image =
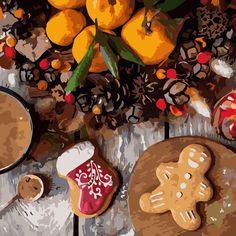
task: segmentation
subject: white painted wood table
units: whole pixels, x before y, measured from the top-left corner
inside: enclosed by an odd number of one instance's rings
[[[0,236],[24,236],[56,235],[105,236],[112,236],[125,235],[130,236],[135,235],[129,215],[127,202],[129,181],[136,162],[146,148],[169,137],[185,136],[186,135],[207,137],[219,141],[224,144],[236,148],[236,142],[231,142],[227,141],[216,134],[214,129],[211,125],[211,121],[199,115],[193,117],[181,118],[169,124],[156,121],[152,121],[136,125],[127,125],[119,128],[117,133],[111,139],[107,140],[101,135],[97,137],[98,142],[105,158],[119,171],[122,177],[122,184],[117,195],[110,208],[102,215],[98,217],[90,219],[76,219],[70,211],[68,187],[67,182],[57,176],[55,165],[57,153],[52,157],[48,157],[48,161],[43,165],[32,160],[24,161],[21,165],[9,172],[0,176],[0,209],[15,196],[15,191],[19,178],[26,173],[33,172],[41,173],[51,177],[53,185],[51,190],[47,196],[33,203],[26,203],[20,200],[15,201],[0,213]],[[17,80],[17,71],[5,71],[0,69],[1,85],[11,87],[23,96],[27,98],[24,88],[15,84]],[[12,78],[16,76],[15,80]]]

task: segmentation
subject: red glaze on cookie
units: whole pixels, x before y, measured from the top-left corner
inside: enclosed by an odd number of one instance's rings
[[[91,215],[99,211],[103,207],[104,201],[107,195],[111,192],[113,187],[113,183],[112,176],[107,173],[107,171],[94,161],[90,159],[70,172],[67,176],[76,182],[77,186],[79,187],[81,191],[78,206],[79,211],[84,214]]]
[[[224,119],[230,116],[235,115],[236,115],[236,111],[235,107],[229,105],[236,104],[236,92],[232,92],[230,93],[224,97],[223,98],[217,105],[214,112],[215,113],[217,108],[221,110],[219,121],[218,120],[219,125],[221,125]],[[229,104],[227,103],[228,101],[229,103]]]
[[[107,208],[112,196],[117,189],[118,179],[116,172],[107,164],[102,159],[98,154],[98,149],[89,141],[85,141],[76,144],[67,150],[58,157],[56,166],[58,171],[59,175],[63,177],[68,181],[70,188],[70,198],[72,210],[78,215],[84,217],[97,216],[95,215],[100,214]]]
[[[219,133],[225,134],[223,135],[230,140],[234,140],[236,137],[236,89],[228,94],[221,98],[215,106],[213,114],[213,125],[217,130],[218,134]]]

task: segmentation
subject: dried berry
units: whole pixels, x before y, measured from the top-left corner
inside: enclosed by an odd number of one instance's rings
[[[102,113],[102,109],[97,105],[94,105],[92,109],[93,114],[98,115],[100,115]]]
[[[65,95],[64,98],[65,102],[69,104],[71,104],[75,102],[75,98],[73,94],[71,93],[69,93]]]
[[[38,85],[38,89],[43,91],[47,90],[48,86],[48,85],[47,81],[43,80],[41,80],[39,81],[37,87]]]
[[[156,103],[156,107],[161,110],[165,110],[167,106],[167,104],[165,100],[166,99],[159,98],[161,99],[158,99]]]
[[[45,58],[41,60],[39,64],[39,66],[42,70],[46,70],[50,67],[50,63],[48,59],[46,58]]]
[[[11,59],[15,58],[16,54],[16,50],[14,48],[7,46],[4,48],[4,53],[5,57],[9,58],[7,59]]]
[[[11,47],[15,47],[15,46],[17,42],[17,41],[13,36],[9,36],[6,38],[6,42],[7,46]]]
[[[56,59],[51,62],[51,67],[56,70],[59,70],[60,69],[62,65],[60,60],[58,59]]]
[[[158,69],[156,73],[156,77],[161,80],[162,79],[166,78],[166,71],[163,69]]]
[[[209,61],[211,54],[208,52],[202,52],[197,55],[197,60],[199,64],[205,64]]]
[[[177,75],[177,73],[175,69],[168,69],[166,73],[167,78],[171,79],[175,79]]]
[[[19,8],[14,11],[14,16],[19,19],[23,19],[24,13],[25,13],[23,9],[21,8]]]

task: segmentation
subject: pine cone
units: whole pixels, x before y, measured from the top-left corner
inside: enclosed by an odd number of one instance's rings
[[[228,19],[225,13],[219,8],[209,8],[209,6],[205,6],[198,9],[199,25],[199,33],[208,37],[208,39],[215,39],[218,37],[219,37],[226,31],[228,23]]]

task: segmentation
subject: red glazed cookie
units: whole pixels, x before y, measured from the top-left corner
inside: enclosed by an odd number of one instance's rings
[[[75,214],[81,217],[88,218],[94,217],[99,215],[105,211],[109,205],[111,201],[113,195],[116,191],[118,187],[119,183],[119,179],[117,174],[115,170],[104,161],[102,159],[99,155],[98,148],[93,145],[90,141],[85,141],[77,144],[72,147],[66,151],[58,158],[57,163],[57,170],[60,176],[61,176],[67,180],[70,187],[70,198],[72,210]]]
[[[236,138],[236,90],[233,90],[218,101],[214,108],[213,115],[213,126],[216,128],[217,132],[223,134],[227,139],[231,140],[235,140]]]
[[[191,144],[183,149],[180,155],[178,162],[163,163],[159,165],[156,171],[156,174],[161,184],[152,192],[143,194],[140,199],[140,206],[143,211],[150,213],[163,213],[169,211],[171,211],[173,217],[176,223],[181,227],[187,230],[196,230],[201,225],[201,219],[196,209],[197,202],[205,202],[210,200],[213,194],[213,191],[210,183],[204,175],[210,167],[211,161],[211,156],[207,148],[198,144]]]

